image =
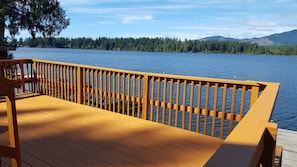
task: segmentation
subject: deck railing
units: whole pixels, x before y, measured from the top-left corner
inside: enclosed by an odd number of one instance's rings
[[[41,93],[58,98],[107,110],[149,120],[216,137],[223,138],[227,137],[226,142],[233,136],[240,136],[245,133],[245,129],[239,133],[240,126],[248,129],[262,127],[259,122],[249,119],[248,115],[253,115],[257,117],[264,114],[265,118],[259,117],[260,122],[264,122],[266,130],[266,124],[270,119],[278,90],[278,83],[276,87],[271,83],[261,83],[254,81],[246,81],[230,80],[207,78],[173,75],[149,73],[104,68],[41,60],[14,60],[6,61],[1,60],[0,67],[3,71],[0,75],[16,80],[22,84],[22,89],[16,92],[23,93],[30,92],[37,93]],[[238,124],[242,120],[251,120],[246,122]],[[270,106],[265,108],[268,102]],[[263,130],[258,134],[264,134]]]

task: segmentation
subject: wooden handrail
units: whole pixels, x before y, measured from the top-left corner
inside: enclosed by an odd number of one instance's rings
[[[232,167],[238,166],[247,167],[258,166],[260,163],[264,166],[272,166],[275,144],[277,128],[277,124],[273,123],[270,123],[272,113],[277,96],[279,88],[279,83],[263,83],[266,87],[260,96],[250,109],[246,116],[242,119],[234,130],[227,137],[222,145],[207,163],[206,166],[228,166]],[[267,153],[267,148],[273,149]],[[266,146],[268,142],[269,146]],[[261,157],[266,157],[262,159]]]

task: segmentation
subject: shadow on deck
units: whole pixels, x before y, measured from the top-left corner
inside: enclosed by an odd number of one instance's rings
[[[46,96],[37,96],[16,101],[21,151],[22,165],[25,166],[108,166],[200,166],[204,165],[221,145],[223,140],[168,126],[148,121],[90,107],[69,102]],[[5,113],[5,103],[0,103],[0,112],[1,127],[7,125],[7,119]],[[7,133],[3,128],[0,135],[1,144],[8,144]],[[10,166],[10,159],[3,158],[3,166]]]

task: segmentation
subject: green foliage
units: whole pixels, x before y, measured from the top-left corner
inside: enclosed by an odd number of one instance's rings
[[[100,37],[96,39],[88,38],[42,38],[40,37],[35,39],[30,38],[24,39],[19,39],[15,44],[26,47],[39,47],[62,48],[68,48],[89,49],[108,50],[131,51],[163,52],[173,52],[196,53],[200,52],[207,53],[246,54],[263,54],[286,55],[297,55],[297,47],[282,47],[284,46],[270,47],[258,46],[257,44],[253,44],[240,42],[222,41],[211,41],[189,40],[182,41],[178,39],[174,38],[136,38],[114,38]]]
[[[3,27],[9,31],[11,36],[18,34],[19,30],[28,30],[34,39],[37,33],[41,33],[44,36],[51,36],[59,33],[69,25],[69,19],[66,19],[65,11],[60,7],[60,3],[56,0],[1,0],[0,4],[0,26],[0,30]]]

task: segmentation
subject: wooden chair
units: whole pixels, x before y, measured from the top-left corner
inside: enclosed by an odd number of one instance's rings
[[[4,157],[11,158],[12,162],[12,167],[21,167],[20,147],[19,142],[18,130],[15,103],[15,99],[14,88],[20,88],[21,86],[17,83],[9,80],[0,76],[0,95],[5,96],[5,98],[7,106],[6,111],[7,109],[8,127],[10,146],[0,145],[0,167],[2,166],[1,157]]]

